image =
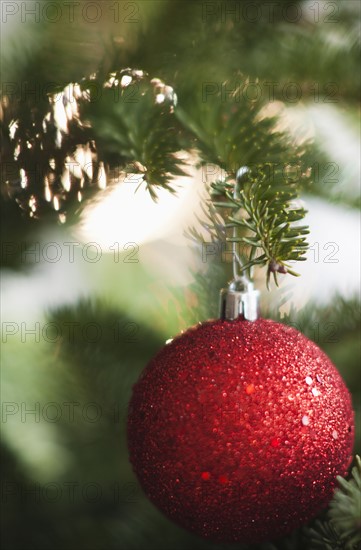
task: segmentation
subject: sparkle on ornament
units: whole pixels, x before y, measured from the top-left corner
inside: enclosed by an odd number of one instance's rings
[[[338,433],[335,429],[332,433],[332,435],[333,439],[337,440],[338,438]]]
[[[280,446],[280,442],[278,438],[273,438],[271,441],[271,446],[274,448],[276,448]]]
[[[312,385],[313,381],[311,377],[309,376],[308,375],[305,379],[306,384],[311,385]]]
[[[309,417],[306,415],[305,414],[302,418],[302,422],[303,426],[308,426],[310,422]]]
[[[211,477],[209,472],[202,472],[201,476],[202,480],[206,480],[205,481],[210,479],[210,477]]]
[[[253,392],[254,394],[255,388],[253,384],[249,384],[246,388],[246,390],[245,390],[247,395],[251,395]]]
[[[315,396],[316,397],[320,395],[319,389],[318,391],[316,388],[312,388],[312,391],[311,389],[313,396]]]

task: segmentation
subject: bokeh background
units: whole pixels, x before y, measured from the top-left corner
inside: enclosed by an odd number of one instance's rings
[[[223,548],[186,533],[165,519],[144,497],[129,464],[124,430],[131,387],[150,358],[168,339],[198,321],[217,316],[218,291],[230,279],[231,266],[221,254],[204,255],[204,245],[189,238],[189,228],[205,231],[200,218],[215,167],[197,167],[197,151],[182,152],[187,162],[186,175],[174,178],[175,195],[161,188],[155,203],[141,179],[123,178],[73,206],[65,224],[50,215],[31,220],[10,195],[3,180],[1,191],[3,248],[1,257],[2,311],[2,494],[4,547],[8,549],[61,550],[146,549]],[[62,87],[98,70],[107,71],[129,67],[140,69],[174,87],[179,105],[186,109],[201,99],[204,82],[220,88],[225,81],[247,78],[261,89],[265,112],[278,117],[278,124],[297,144],[309,139],[312,183],[301,192],[310,231],[307,261],[297,267],[302,277],[282,276],[280,288],[265,289],[265,270],[256,271],[256,284],[262,291],[263,314],[292,324],[318,343],[335,362],[352,394],[357,424],[355,452],[360,453],[361,376],[359,351],[360,229],[360,152],[359,1],[265,2],[140,0],[135,2],[101,1],[56,2],[2,2],[1,46],[3,122],[12,96],[38,93],[50,82]]]

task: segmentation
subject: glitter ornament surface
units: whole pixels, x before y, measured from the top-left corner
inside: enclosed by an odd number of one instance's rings
[[[258,542],[279,537],[306,523],[325,507],[331,499],[337,475],[345,475],[351,460],[354,435],[354,419],[350,395],[340,375],[329,359],[316,345],[294,329],[270,320],[259,319],[255,321],[210,321],[196,326],[172,340],[151,361],[134,387],[129,409],[128,436],[130,459],[143,489],[152,502],[170,518],[183,527],[201,536],[218,541]]]

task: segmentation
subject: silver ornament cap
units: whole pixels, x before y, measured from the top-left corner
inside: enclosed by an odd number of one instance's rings
[[[229,283],[228,288],[225,288],[220,291],[220,318],[223,320],[234,320],[240,318],[250,321],[254,321],[258,319],[260,315],[259,306],[259,300],[260,292],[254,288],[254,284],[244,277],[239,277]]]

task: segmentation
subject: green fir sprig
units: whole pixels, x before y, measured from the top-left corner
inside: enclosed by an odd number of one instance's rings
[[[338,475],[337,479],[339,486],[335,491],[334,497],[329,506],[325,521],[317,520],[312,527],[304,529],[306,535],[311,542],[310,549],[315,549],[336,550],[340,549],[345,550],[360,550],[361,544],[361,460],[358,454],[355,458],[356,465],[352,468],[351,479],[347,480]]]
[[[241,267],[245,272],[255,265],[262,266],[267,266],[267,285],[272,274],[277,285],[277,273],[289,273],[295,276],[299,275],[291,267],[291,261],[304,261],[308,245],[305,235],[309,233],[307,226],[294,223],[303,219],[306,212],[304,208],[293,203],[297,198],[297,193],[294,185],[280,181],[275,184],[271,181],[265,170],[266,167],[261,167],[256,174],[251,172],[236,195],[227,185],[216,183],[211,186],[215,192],[223,195],[229,202],[214,202],[215,207],[222,208],[231,206],[231,212],[226,218],[226,228],[236,230],[236,234],[228,237],[228,241],[239,243],[248,246],[248,262]]]
[[[213,93],[213,87],[203,88],[202,94],[194,94],[194,101],[187,111],[180,106],[175,114],[192,136],[200,157],[200,165],[205,167],[205,174],[210,173],[206,168],[210,163],[218,167],[218,176],[211,183],[211,199],[215,208],[222,213],[227,234],[226,241],[241,244],[246,257],[242,270],[248,273],[253,266],[267,266],[267,285],[272,274],[277,285],[277,272],[297,275],[290,262],[302,261],[308,246],[305,235],[309,232],[307,226],[298,224],[306,214],[305,209],[297,202],[301,188],[310,180],[310,172],[304,161],[307,144],[302,147],[292,142],[286,134],[276,130],[277,122],[275,118],[267,116],[263,110],[265,106],[262,100],[251,101],[241,92],[242,86],[226,81],[217,93]],[[204,227],[213,237],[215,231],[210,228],[215,216],[210,208]],[[243,166],[242,181],[237,181],[237,174]],[[248,81],[243,78],[242,84]]]

